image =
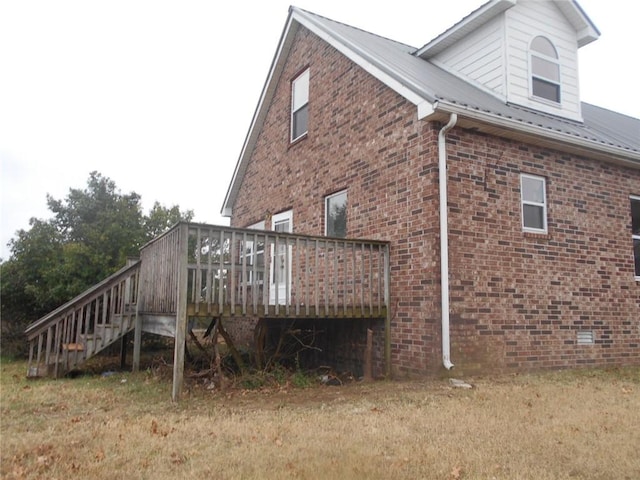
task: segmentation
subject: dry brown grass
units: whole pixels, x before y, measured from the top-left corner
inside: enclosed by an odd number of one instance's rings
[[[445,380],[391,382],[297,389],[288,386],[262,391],[211,392],[195,383],[177,406],[170,402],[170,381],[149,373],[124,373],[105,378],[98,376],[73,379],[25,381],[25,363],[2,363],[1,394],[1,476],[6,479],[181,479],[186,478],[241,479],[264,478],[341,479],[359,478],[376,479],[640,479],[640,368],[580,371],[469,379],[476,387],[471,390],[452,389]]]

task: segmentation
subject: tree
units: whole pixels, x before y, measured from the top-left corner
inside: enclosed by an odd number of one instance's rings
[[[169,229],[179,221],[191,221],[194,215],[193,211],[189,210],[185,212],[181,212],[178,206],[174,206],[169,209],[163,207],[156,201],[153,206],[148,215],[144,220],[145,233],[147,241],[151,240]]]
[[[0,297],[2,325],[2,348],[4,353],[23,353],[24,344],[23,331],[28,324],[67,301],[124,266],[128,257],[138,255],[141,246],[179,221],[193,219],[193,211],[181,212],[177,205],[167,209],[156,202],[147,217],[143,215],[140,196],[134,192],[122,195],[113,181],[96,172],[91,172],[85,189],[71,189],[63,201],[47,196],[47,203],[54,216],[51,220],[30,219],[30,230],[20,230],[9,245],[11,254],[8,260],[0,264]]]
[[[144,220],[140,203],[140,196],[134,192],[123,195],[117,191],[115,183],[96,172],[91,172],[86,190],[71,189],[65,201],[55,200],[51,196],[47,196],[49,209],[55,214],[54,222],[63,238],[65,244],[69,246],[67,252],[70,263],[85,262],[91,264],[96,271],[107,275],[114,272],[126,262],[127,257],[137,255],[138,249],[145,242]]]

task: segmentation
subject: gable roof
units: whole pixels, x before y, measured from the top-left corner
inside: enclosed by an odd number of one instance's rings
[[[457,113],[459,126],[519,140],[547,144],[553,148],[640,168],[640,120],[582,102],[583,122],[576,122],[507,103],[490,93],[449,73],[417,55],[419,49],[326,18],[291,6],[287,21],[223,204],[222,215],[230,216],[248,163],[259,134],[278,80],[297,30],[301,27],[306,28],[331,45],[361,67],[416,106],[419,119],[445,121],[451,113]],[[489,4],[504,5],[512,0],[492,0]],[[573,1],[557,3],[572,3],[586,17]]]
[[[439,53],[477,28],[508,9],[516,5],[517,0],[491,0],[472,12],[457,23],[416,51],[414,55],[427,59]],[[561,0],[554,2],[559,9],[577,32],[578,47],[581,47],[597,39],[601,34],[575,0]]]

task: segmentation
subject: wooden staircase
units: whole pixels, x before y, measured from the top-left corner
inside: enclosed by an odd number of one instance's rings
[[[54,376],[59,377],[70,371],[78,368],[87,360],[122,338],[135,328],[137,313],[137,301],[140,261],[136,259],[117,272],[29,326],[26,331],[30,346],[28,377]]]

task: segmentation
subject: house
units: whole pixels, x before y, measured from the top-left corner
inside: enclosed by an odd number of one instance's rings
[[[31,325],[25,330],[30,344],[29,376],[61,375],[116,342],[134,335],[133,368],[139,367],[142,331],[175,338],[173,400],[181,393],[188,326],[199,321],[231,343],[253,342],[257,358],[271,345],[277,355],[286,336],[310,359],[358,374],[410,375],[455,368],[464,372],[640,364],[640,120],[580,102],[577,49],[598,39],[599,31],[575,1],[491,0],[421,48],[410,46],[292,7],[221,210],[231,219],[231,227],[181,222],[142,248],[140,258]]]
[[[366,238],[390,242],[389,357],[393,373],[416,374],[455,366],[463,371],[528,369],[640,363],[640,120],[579,101],[578,48],[597,40],[600,33],[576,1],[491,0],[421,47],[413,47],[292,7],[222,208],[234,227],[351,239]],[[386,329],[380,318],[367,324],[378,336]],[[248,319],[249,331],[256,320]]]

